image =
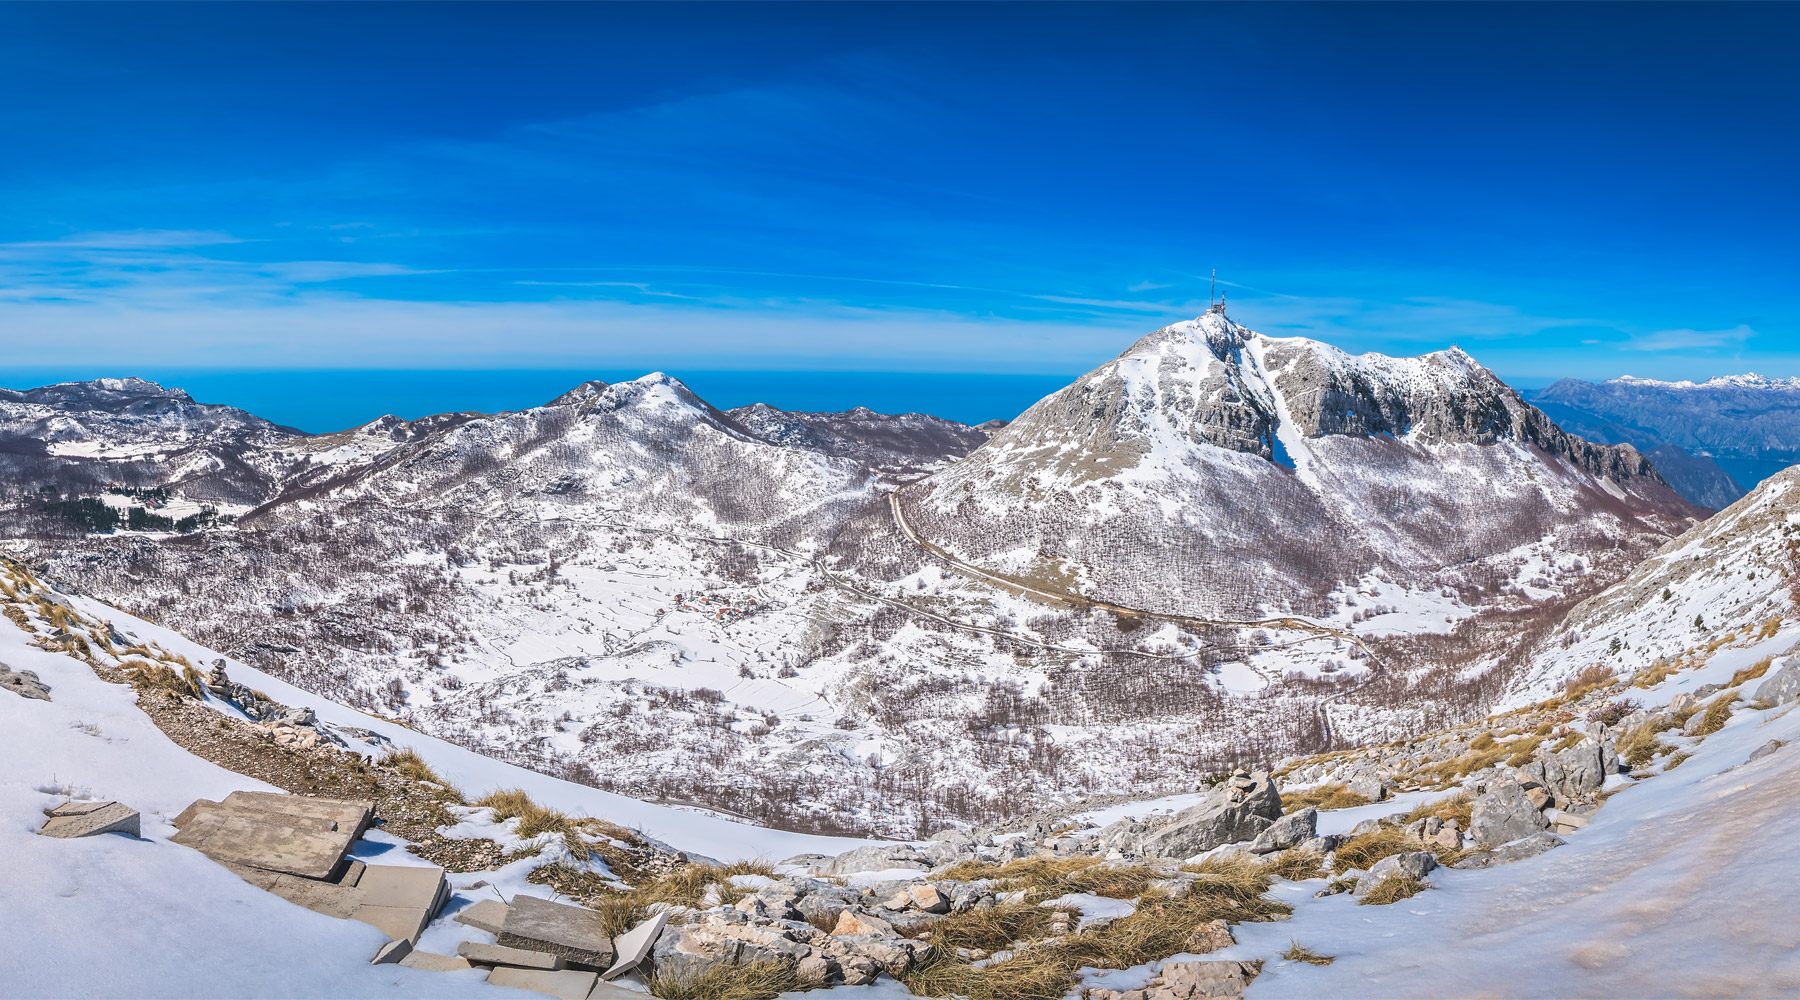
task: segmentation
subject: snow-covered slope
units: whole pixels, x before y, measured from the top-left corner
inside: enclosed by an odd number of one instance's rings
[[[187,393],[135,378],[111,378],[47,386],[25,391],[0,389],[0,475],[8,484],[0,493],[33,492],[46,485],[68,492],[95,491],[110,481],[135,486],[170,486],[195,500],[255,503],[265,498],[279,475],[279,461],[270,449],[299,433],[231,407],[196,403]]]
[[[1800,574],[1790,544],[1800,537],[1800,469],[1789,469],[1768,479],[1746,497],[1664,546],[1624,579],[1574,608],[1532,659],[1532,669],[1518,680],[1510,697],[1518,703],[1548,696],[1568,677],[1591,664],[1601,664],[1624,674],[1651,666],[1660,660],[1690,660],[1726,636],[1759,634],[1794,612],[1789,582]]]
[[[985,441],[1004,422],[994,421],[977,428],[919,413],[884,415],[862,407],[835,413],[786,412],[760,403],[729,410],[730,417],[765,440],[856,460],[871,468],[920,469],[940,466],[960,458]]]
[[[1028,580],[1060,583],[1088,596],[1151,610],[1243,618],[1281,612],[1331,614],[1333,592],[1374,571],[1415,592],[1488,589],[1508,579],[1518,550],[1532,546],[1585,560],[1584,570],[1621,572],[1638,556],[1692,524],[1699,511],[1674,494],[1644,458],[1628,447],[1600,447],[1565,434],[1466,354],[1452,350],[1410,359],[1349,355],[1313,340],[1262,337],[1216,312],[1156,331],[1112,361],[1037,404],[964,460],[901,493],[908,515],[928,538],[972,562]],[[1548,586],[1558,587],[1554,557]]]

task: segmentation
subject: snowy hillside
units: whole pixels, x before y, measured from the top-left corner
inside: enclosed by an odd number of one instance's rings
[[[1039,403],[963,461],[901,492],[907,513],[924,536],[978,565],[1029,581],[1053,582],[1088,596],[1139,608],[1241,619],[1281,613],[1328,615],[1337,609],[1332,592],[1376,572],[1413,594],[1491,589],[1507,583],[1524,546],[1581,558],[1581,572],[1618,573],[1702,513],[1676,496],[1633,449],[1595,446],[1564,433],[1463,352],[1453,350],[1411,359],[1352,356],[1312,340],[1264,337],[1211,313],[1155,332],[1109,363]],[[1560,561],[1551,559],[1537,588],[1564,587]]]
[[[1600,448],[1561,433],[1460,351],[1414,359],[1354,358],[1312,341],[1266,339],[1213,314],[1156,333],[1006,427],[969,428],[921,415],[798,414],[758,406],[722,413],[667,375],[584,385],[528,411],[383,419],[334,435],[273,437],[255,461],[277,471],[256,497],[197,528],[71,521],[135,501],[154,478],[51,506],[25,496],[4,513],[8,544],[64,581],[306,690],[523,767],[649,800],[704,803],[770,824],[828,834],[922,836],[948,821],[981,823],[1098,794],[1171,795],[1233,766],[1444,723],[1484,709],[1521,667],[1519,649],[1575,602],[1622,575],[1693,514],[1630,449]],[[194,501],[175,487],[155,498],[166,509]]]
[[[1533,668],[1513,687],[1513,701],[1543,697],[1582,668],[1598,664],[1622,673],[1652,668],[1659,663],[1687,663],[1730,639],[1772,631],[1791,610],[1790,582],[1800,575],[1792,544],[1800,535],[1800,470],[1790,469],[1773,476],[1740,501],[1666,545],[1618,583],[1575,607],[1533,658]]]

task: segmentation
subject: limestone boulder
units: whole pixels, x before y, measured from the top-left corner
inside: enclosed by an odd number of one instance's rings
[[[11,692],[25,698],[35,700],[51,701],[50,687],[42,682],[33,670],[15,671],[4,664],[0,664],[0,688]]]
[[[1316,835],[1318,809],[1310,806],[1294,813],[1283,816],[1261,832],[1251,844],[1249,849],[1252,854],[1266,854],[1295,847],[1313,839]]]
[[[1477,846],[1484,849],[1497,847],[1541,832],[1550,825],[1542,814],[1531,802],[1517,781],[1496,782],[1476,800],[1472,809],[1471,832]]]
[[[1269,774],[1259,773],[1254,775],[1241,774],[1213,788],[1203,801],[1176,814],[1167,823],[1144,832],[1136,845],[1136,853],[1151,857],[1183,859],[1209,851],[1222,845],[1254,840],[1282,817],[1280,796]]]
[[[1481,851],[1455,863],[1453,867],[1459,869],[1483,869],[1511,863],[1534,857],[1566,843],[1562,838],[1546,831],[1538,832],[1489,850]]]
[[[1754,700],[1772,705],[1779,705],[1800,698],[1800,656],[1790,656],[1786,664],[1772,674],[1755,691]]]

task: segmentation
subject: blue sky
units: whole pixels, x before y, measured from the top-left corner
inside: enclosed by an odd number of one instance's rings
[[[1800,311],[1795,300],[1800,7],[1788,5],[949,5],[196,5],[0,4],[0,338],[8,366],[124,373],[141,368],[787,369],[1075,373],[1117,353],[1140,333],[1205,308],[1209,269],[1218,268],[1238,319],[1267,333],[1315,335],[1351,350],[1411,354],[1457,344],[1505,375],[1697,377],[1746,370],[1800,375]]]

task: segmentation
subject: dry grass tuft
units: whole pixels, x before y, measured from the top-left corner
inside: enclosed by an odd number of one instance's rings
[[[1284,792],[1281,797],[1284,813],[1290,814],[1310,806],[1325,811],[1353,808],[1370,804],[1370,800],[1364,796],[1350,792],[1342,783],[1333,783],[1291,792]]]
[[[700,908],[710,886],[717,885],[721,902],[734,903],[752,891],[734,887],[729,880],[736,875],[772,875],[772,866],[762,862],[739,862],[724,866],[716,866],[694,863],[687,864],[639,888],[631,894],[638,905],[647,906],[654,903]]]
[[[1749,681],[1759,679],[1765,675],[1772,665],[1773,656],[1763,658],[1752,665],[1736,672],[1726,687],[1736,687]]]
[[[1290,947],[1280,955],[1286,961],[1299,962],[1319,966],[1326,966],[1332,964],[1336,957],[1323,955],[1312,951],[1298,944],[1296,940],[1291,939]]]
[[[1636,688],[1647,689],[1655,686],[1679,671],[1682,667],[1677,661],[1661,660],[1649,667],[1635,672],[1631,679],[1631,686]]]
[[[953,952],[958,948],[979,949],[990,953],[1007,949],[1015,943],[1047,937],[1055,910],[1030,903],[1004,904],[947,915],[944,919],[922,928],[930,945]]]
[[[1315,852],[1295,848],[1284,851],[1271,860],[1264,862],[1261,870],[1271,877],[1294,881],[1304,881],[1325,877],[1326,873],[1323,864],[1323,857]]]
[[[1385,878],[1366,894],[1359,899],[1359,905],[1386,905],[1409,898],[1431,887],[1430,883],[1403,873],[1396,873]]]
[[[496,791],[476,801],[474,805],[493,809],[497,820],[518,819],[517,834],[525,839],[547,834],[560,834],[571,855],[580,860],[585,860],[591,856],[591,848],[581,835],[577,822],[560,811],[538,804],[522,789],[516,788]]]
[[[1028,902],[1051,898],[1070,893],[1089,893],[1110,898],[1126,899],[1138,897],[1151,883],[1163,877],[1154,869],[1144,865],[1110,865],[1093,858],[1032,858],[1010,861],[1003,865],[974,862],[963,862],[942,872],[939,877],[958,880],[992,879],[997,891],[1026,891]]]
[[[1696,730],[1696,735],[1705,736],[1715,733],[1722,729],[1731,716],[1733,704],[1741,699],[1737,691],[1728,691],[1721,694],[1706,706],[1704,717]]]
[[[164,664],[141,661],[130,661],[120,666],[132,687],[141,693],[164,692],[177,696],[197,699],[203,696],[197,682],[199,677],[190,670],[188,677]]]
[[[1646,765],[1658,755],[1667,751],[1669,747],[1658,738],[1658,734],[1674,727],[1676,722],[1665,717],[1645,722],[1624,734],[1616,743],[1616,749],[1621,759],[1634,768]]]
[[[822,987],[824,983],[810,983],[800,979],[792,962],[764,961],[715,966],[699,976],[678,978],[659,975],[652,976],[649,984],[652,995],[667,1000],[773,1000],[785,993]]]
[[[1473,795],[1465,790],[1445,798],[1418,805],[1408,812],[1402,821],[1403,825],[1434,816],[1444,820],[1456,820],[1463,831],[1469,829],[1472,821]]]

